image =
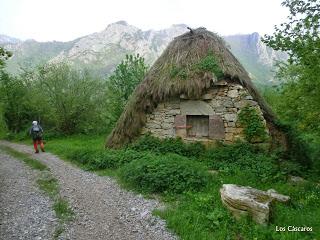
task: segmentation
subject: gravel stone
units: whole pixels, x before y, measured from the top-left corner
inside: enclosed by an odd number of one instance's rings
[[[84,240],[101,240],[168,240],[179,239],[166,229],[165,221],[152,215],[153,209],[163,208],[162,204],[155,200],[145,199],[140,195],[122,189],[115,180],[109,177],[104,177],[98,176],[93,173],[84,171],[67,162],[63,161],[53,154],[47,153],[34,154],[30,146],[2,141],[0,143],[14,148],[19,151],[30,154],[35,158],[46,164],[50,169],[54,177],[58,179],[61,191],[60,194],[68,200],[75,214],[75,218],[70,224],[66,226],[66,231],[59,239]]]
[[[27,240],[42,239],[52,239],[53,234],[58,222],[52,209],[52,201],[40,191],[37,186],[36,180],[39,176],[39,172],[30,168],[20,161],[6,154],[0,150],[0,240],[17,240],[23,239]]]

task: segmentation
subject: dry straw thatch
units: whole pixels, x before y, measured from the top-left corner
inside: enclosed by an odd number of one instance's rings
[[[116,148],[120,147],[132,141],[135,137],[139,136],[140,132],[146,121],[146,113],[150,113],[154,110],[158,103],[175,98],[179,98],[180,94],[184,94],[191,98],[199,98],[206,90],[212,86],[217,77],[212,71],[204,69],[200,70],[196,66],[211,53],[214,57],[219,69],[223,74],[223,78],[240,84],[247,89],[252,96],[259,104],[268,123],[273,125],[275,118],[271,110],[265,103],[252,83],[246,71],[226,46],[223,40],[217,35],[208,31],[204,28],[198,28],[175,38],[153,65],[143,81],[137,87],[126,105],[125,109],[112,132],[107,139],[106,146]]]

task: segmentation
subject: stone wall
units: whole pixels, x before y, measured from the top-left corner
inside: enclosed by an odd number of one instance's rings
[[[261,110],[257,102],[253,100],[248,91],[238,84],[221,81],[217,85],[210,89],[207,93],[203,95],[201,100],[190,100],[181,95],[179,99],[161,103],[157,107],[152,114],[147,114],[147,121],[145,126],[142,130],[142,134],[149,133],[160,138],[174,137],[181,136],[185,141],[200,140],[210,141],[221,140],[227,143],[233,142],[237,139],[244,139],[243,133],[243,129],[237,120],[238,120],[238,115],[242,108],[248,105],[256,108],[257,112],[261,115],[263,123],[266,127],[266,121],[263,119]],[[209,137],[206,139],[201,139],[191,138],[186,135],[186,130],[177,125],[174,120],[181,116],[185,116],[188,115],[209,115],[216,119],[217,117],[222,119],[224,128],[219,130],[224,130],[224,137],[221,139],[213,139]],[[191,109],[191,114],[185,106],[196,104],[201,102],[201,109]],[[192,113],[192,111],[198,111],[201,113]]]

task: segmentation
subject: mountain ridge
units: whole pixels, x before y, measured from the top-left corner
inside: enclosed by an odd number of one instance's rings
[[[13,52],[13,57],[7,63],[8,72],[19,73],[18,69],[24,69],[33,68],[40,64],[66,61],[75,66],[89,69],[94,73],[100,76],[108,76],[127,54],[138,53],[145,58],[146,62],[150,65],[155,61],[173,38],[188,31],[186,24],[174,24],[168,28],[160,30],[150,30],[144,31],[124,21],[119,21],[114,23],[109,24],[104,30],[83,36],[71,41],[63,42],[58,41],[42,42],[38,42],[34,40],[28,40],[24,41],[4,35],[0,35],[0,45]],[[251,34],[240,34],[225,36],[223,37],[233,53],[249,72],[253,79],[259,84],[268,84],[273,81],[273,67],[275,62],[281,60],[286,60],[286,54],[279,52],[267,47],[261,40],[259,34],[256,32]]]

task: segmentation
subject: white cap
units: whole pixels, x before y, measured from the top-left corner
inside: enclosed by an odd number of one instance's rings
[[[37,121],[33,121],[32,124],[33,125],[37,125],[39,123]]]

